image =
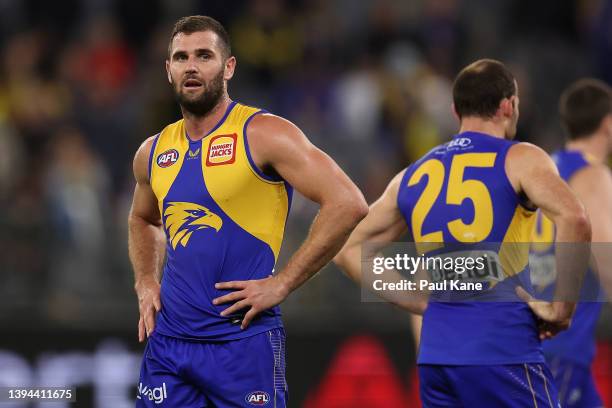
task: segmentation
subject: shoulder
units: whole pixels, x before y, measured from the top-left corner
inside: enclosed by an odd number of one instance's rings
[[[137,181],[140,182],[146,181],[148,184],[149,176],[150,157],[153,152],[154,146],[156,142],[159,134],[149,137],[144,141],[143,141],[137,150],[134,157],[133,163],[133,167],[134,175]]]
[[[612,187],[612,173],[607,165],[603,164],[592,164],[586,166],[579,170],[571,177],[570,184],[573,185],[578,183],[582,183],[594,186],[608,187],[608,188]]]
[[[269,138],[277,138],[285,136],[291,137],[293,135],[302,133],[300,129],[295,124],[288,120],[279,116],[265,112],[264,112],[254,114],[248,125],[248,133],[249,137],[258,138],[264,137]]]
[[[518,142],[511,145],[508,150],[508,155],[514,158],[529,157],[535,157],[542,156],[549,157],[547,153],[541,148],[531,143],[525,142]]]
[[[525,142],[518,142],[520,143],[515,143],[510,146],[506,157],[506,168],[512,168],[518,170],[525,170],[532,167],[554,169],[554,173],[558,173],[555,165],[552,159],[546,151],[539,147],[533,144]]]
[[[279,116],[268,113],[259,113],[254,116],[245,131],[245,136],[248,140],[249,146],[261,153],[265,153],[266,158],[270,155],[275,156],[286,154],[299,150],[306,150],[312,147],[306,136],[295,124],[288,120]]]

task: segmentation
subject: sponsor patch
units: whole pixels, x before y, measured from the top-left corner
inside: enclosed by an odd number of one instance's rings
[[[463,137],[459,138],[456,138],[450,141],[448,145],[448,149],[449,148],[457,147],[464,148],[468,147],[471,143],[471,139]]]
[[[267,405],[270,400],[270,396],[267,392],[261,391],[255,391],[250,393],[245,397],[245,401],[251,405],[256,406],[262,406]]]
[[[188,151],[188,155],[187,160],[197,159],[199,156],[200,152],[200,148],[198,148],[194,151],[190,150]]]
[[[166,384],[164,381],[161,386],[157,387],[151,387],[147,385],[143,385],[141,381],[138,385],[137,399],[143,399],[151,401],[157,404],[161,404],[166,400],[168,396]]]
[[[179,152],[175,149],[170,149],[165,151],[157,156],[156,162],[159,167],[165,168],[170,166],[177,162],[179,158]]]
[[[227,164],[232,164],[235,160],[237,134],[232,134],[230,135],[219,135],[214,137],[211,141],[208,150],[206,165],[211,166]]]

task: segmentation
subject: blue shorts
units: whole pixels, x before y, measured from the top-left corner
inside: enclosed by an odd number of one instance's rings
[[[604,407],[603,402],[598,393],[590,368],[558,358],[551,358],[549,364],[556,386],[559,391],[559,400],[564,408],[597,408]]]
[[[524,408],[528,407],[547,408],[560,408],[557,396],[557,391],[550,372],[544,364],[534,363],[524,364],[496,365],[488,366],[457,366],[419,365],[420,396],[424,408],[460,407],[473,408],[511,408]]]
[[[255,407],[286,408],[287,386],[285,379],[285,336],[283,328],[277,328],[243,339],[221,342],[203,342],[182,340],[154,333],[147,342],[142,363],[136,403],[136,408],[145,407],[199,408],[206,407]]]

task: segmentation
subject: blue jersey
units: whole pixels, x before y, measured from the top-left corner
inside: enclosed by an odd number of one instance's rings
[[[547,359],[560,358],[585,366],[589,368],[595,354],[595,343],[594,338],[595,328],[602,306],[602,302],[597,302],[601,297],[600,285],[593,271],[589,269],[585,276],[581,292],[581,300],[576,309],[570,329],[543,343],[543,349]],[[532,267],[532,282],[538,293],[538,297],[549,300],[553,298],[555,277],[554,224],[539,211],[534,232],[532,250],[530,256],[530,263]],[[561,177],[568,182],[575,173],[589,165],[589,160],[579,151],[559,150],[552,156],[558,168]]]
[[[529,252],[528,245],[514,247],[511,254],[508,248],[499,244],[529,243],[536,212],[526,207],[511,185],[505,170],[506,154],[514,142],[475,132],[464,132],[453,137],[451,141],[435,148],[406,169],[398,194],[398,205],[411,231],[418,249],[419,243],[437,243],[446,247],[457,243],[496,246],[503,268],[502,276],[491,277],[490,286],[513,295],[516,284],[520,283],[530,290],[528,258]],[[527,305],[518,301],[490,302],[480,301],[451,303],[430,301],[423,318],[418,363],[442,365],[481,365],[535,363],[544,362],[535,317]]]
[[[282,180],[269,177],[260,171],[251,158],[246,134],[249,121],[262,110],[232,102],[220,122],[201,140],[193,140],[187,135],[183,119],[168,126],[156,138],[150,155],[150,182],[158,203],[167,239],[167,257],[161,284],[161,309],[155,331],[163,335],[183,339],[210,340],[232,340],[247,337],[282,326],[279,308],[275,307],[260,314],[247,329],[241,331],[238,315],[234,319],[220,316],[220,312],[229,305],[213,305],[211,300],[228,292],[214,289],[217,282],[266,278],[272,274],[280,248],[290,204],[292,188]]]

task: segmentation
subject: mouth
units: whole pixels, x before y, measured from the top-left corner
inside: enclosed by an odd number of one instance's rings
[[[183,88],[191,90],[195,90],[200,89],[203,85],[199,80],[195,79],[189,79],[183,82]]]

